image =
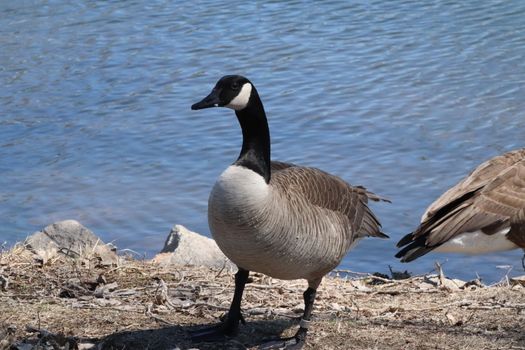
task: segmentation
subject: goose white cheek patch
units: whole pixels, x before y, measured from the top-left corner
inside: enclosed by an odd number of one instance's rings
[[[245,83],[242,87],[239,93],[230,103],[225,106],[226,107],[236,110],[240,110],[244,109],[247,105],[251,96],[252,86],[250,83]]]

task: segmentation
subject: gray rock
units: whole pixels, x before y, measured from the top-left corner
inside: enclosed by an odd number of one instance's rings
[[[94,256],[100,258],[102,264],[109,265],[116,263],[117,257],[115,250],[108,246],[98,237],[91,231],[75,220],[65,220],[50,225],[46,227],[41,231],[36,232],[25,240],[24,245],[27,249],[36,254],[46,262],[48,260],[60,254],[75,258],[84,258]]]
[[[443,278],[443,280],[440,280],[439,276],[435,275],[431,275],[426,277],[418,286],[419,288],[424,289],[432,289],[437,287],[441,287],[452,291],[461,289],[467,282],[457,279]]]
[[[161,252],[152,260],[162,265],[188,265],[199,266],[216,267],[220,268],[225,266],[232,269],[236,267],[222,252],[217,245],[214,240],[189,230],[181,225],[175,225],[171,230],[166,240],[164,247]]]

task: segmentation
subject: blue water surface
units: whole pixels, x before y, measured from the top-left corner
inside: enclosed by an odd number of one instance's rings
[[[206,212],[208,193],[219,173],[238,156],[242,136],[232,111],[224,109],[191,112],[190,105],[205,96],[222,74],[244,74],[255,83],[265,105],[272,133],[273,158],[324,169],[391,199],[393,204],[372,204],[391,240],[367,239],[350,253],[340,267],[363,272],[388,272],[388,266],[420,273],[432,270],[436,259],[442,262],[446,275],[467,279],[480,276],[486,281],[497,281],[507,273],[520,274],[520,250],[474,257],[430,254],[411,264],[401,264],[393,257],[397,240],[416,226],[427,205],[481,162],[500,153],[525,146],[525,1],[504,1],[280,1],[226,2],[216,1],[117,1],[95,2],[58,0],[54,1],[2,1],[0,9],[0,240],[12,244],[49,224],[62,219],[76,219],[106,240],[149,256],[159,251],[172,225],[182,224],[195,231],[209,235]]]

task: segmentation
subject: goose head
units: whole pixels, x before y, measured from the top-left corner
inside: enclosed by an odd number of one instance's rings
[[[237,75],[228,75],[221,78],[216,84],[211,93],[199,102],[192,105],[191,108],[195,110],[213,107],[227,107],[233,109],[240,125],[242,130],[243,142],[240,154],[234,165],[244,167],[252,170],[264,178],[268,185],[271,177],[270,144],[270,139],[269,128],[263,105],[255,87],[247,78]]]
[[[254,89],[250,81],[245,77],[237,75],[228,75],[221,78],[216,84],[211,93],[199,102],[192,105],[190,109],[195,110],[213,107],[227,107],[236,111],[240,111],[247,107],[250,103],[252,92]]]

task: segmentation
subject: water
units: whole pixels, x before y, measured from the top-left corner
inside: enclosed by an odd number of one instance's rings
[[[497,265],[513,265],[511,273],[520,274],[520,250],[476,257],[430,254],[411,264],[399,264],[393,257],[397,240],[416,226],[426,206],[479,163],[502,152],[524,146],[525,122],[525,2],[496,1],[480,2],[359,1],[222,3],[218,1],[87,2],[59,1],[0,2],[0,240],[11,244],[55,221],[75,218],[106,240],[151,256],[160,249],[171,226],[177,223],[207,235],[206,200],[217,175],[237,157],[241,141],[240,130],[231,110],[190,111],[190,105],[206,95],[222,74],[244,74],[252,80],[260,92],[270,120],[274,159],[319,167],[391,199],[393,204],[372,204],[391,240],[366,239],[340,265],[357,271],[388,271],[388,265],[418,273],[431,271],[435,260],[442,261],[446,274],[467,279],[479,275],[487,281],[499,280],[507,271]]]

